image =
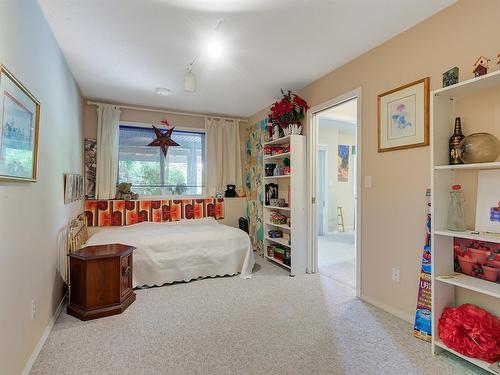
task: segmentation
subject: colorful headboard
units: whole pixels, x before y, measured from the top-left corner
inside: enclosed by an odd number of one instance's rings
[[[87,219],[87,223],[89,227],[113,226],[121,226],[134,224],[145,221],[158,222],[178,221],[182,219],[198,219],[206,217],[213,217],[216,219],[224,219],[224,199],[220,198],[206,198],[204,199],[172,200],[134,200],[130,201],[118,200],[86,200],[84,206],[85,215]]]

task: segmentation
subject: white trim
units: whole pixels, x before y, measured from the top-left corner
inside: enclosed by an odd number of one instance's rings
[[[328,156],[329,158],[328,152],[329,154],[328,145],[326,144],[319,144],[318,147],[318,151],[324,151],[325,153],[325,161],[324,180],[325,206],[323,210],[323,233],[328,233],[328,182],[329,184],[328,179],[329,178],[328,173]]]
[[[309,201],[308,205],[308,242],[309,246],[308,267],[308,272],[317,272],[318,261],[317,240],[316,230],[317,226],[316,219],[316,208],[312,201],[315,197],[316,187],[316,181],[317,151],[319,126],[316,114],[330,108],[356,98],[358,102],[357,109],[356,140],[356,192],[355,196],[356,214],[356,236],[355,240],[356,252],[356,294],[358,297],[362,295],[362,278],[361,272],[362,256],[361,235],[362,225],[361,208],[362,202],[361,167],[362,123],[362,93],[361,86],[351,91],[325,102],[311,108],[307,116],[308,129],[312,132],[308,138],[308,197]]]
[[[54,314],[44,331],[40,339],[34,349],[23,370],[21,374],[24,375],[28,375],[30,372],[43,346],[45,342],[52,330],[55,324],[65,305],[65,301],[67,296],[67,292],[63,297]]]
[[[141,107],[137,106],[123,105],[108,103],[99,102],[95,101],[88,100],[86,104],[91,105],[97,106],[105,104],[110,104],[122,109],[139,110],[137,111],[152,112],[179,115],[196,117],[207,118],[207,117],[212,118],[231,120],[237,121],[248,122],[248,120],[243,118],[233,118],[214,115],[210,115],[190,112],[173,111],[164,109],[150,108]]]
[[[395,309],[394,307],[381,303],[370,298],[370,297],[363,296],[359,298],[364,302],[374,306],[387,312],[403,320],[412,324],[414,324],[414,316],[408,314],[402,311],[403,310]]]

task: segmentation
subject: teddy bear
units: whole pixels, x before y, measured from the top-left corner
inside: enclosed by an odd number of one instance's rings
[[[116,198],[114,199],[121,200],[135,200],[139,198],[139,195],[131,191],[132,184],[130,183],[123,182],[118,184]]]

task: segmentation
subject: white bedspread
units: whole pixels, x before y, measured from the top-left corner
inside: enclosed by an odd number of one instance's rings
[[[239,274],[243,278],[250,278],[255,261],[250,240],[247,234],[239,229],[220,224],[213,217],[195,220],[184,220],[176,222],[161,223],[145,222],[130,226],[107,228],[96,233],[88,240],[87,245],[95,245],[115,243],[127,244],[138,248],[134,251],[133,268],[133,286],[157,286],[178,281],[187,281],[198,278]]]

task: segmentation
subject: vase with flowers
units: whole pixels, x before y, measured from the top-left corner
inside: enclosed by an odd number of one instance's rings
[[[284,136],[296,134],[302,134],[302,121],[304,118],[306,113],[309,108],[305,100],[290,91],[286,93],[282,90],[281,91],[283,97],[281,100],[277,101],[271,106],[271,110],[269,114],[269,120],[271,124],[272,134],[272,138],[276,139]]]

